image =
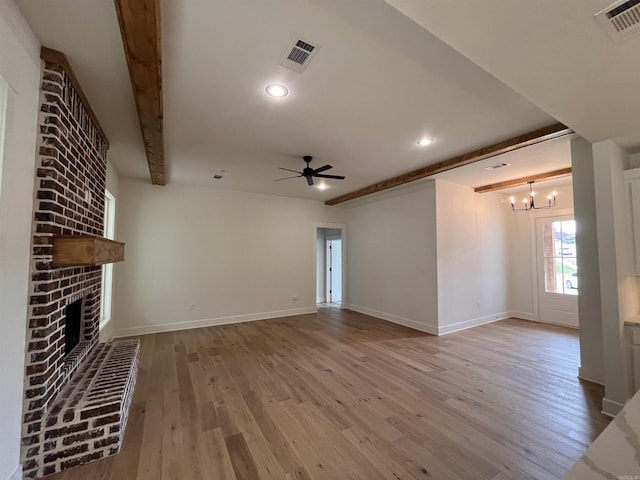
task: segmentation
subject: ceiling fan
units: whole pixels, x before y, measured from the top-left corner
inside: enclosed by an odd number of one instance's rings
[[[334,167],[328,164],[323,166],[316,169],[311,168],[309,165],[313,158],[312,156],[307,155],[302,158],[306,162],[306,166],[302,172],[280,167],[278,167],[282,170],[293,172],[299,174],[299,175],[278,179],[273,181],[278,181],[285,180],[293,178],[305,177],[309,186],[314,185],[313,178],[325,178],[343,180],[346,176],[330,175],[320,173],[323,172]]]

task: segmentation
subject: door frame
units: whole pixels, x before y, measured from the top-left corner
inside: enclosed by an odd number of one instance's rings
[[[540,218],[558,217],[565,216],[574,216],[574,208],[566,208],[564,209],[537,210],[529,213],[530,227],[530,246],[531,268],[532,302],[534,317],[535,321],[540,321],[538,286],[538,277],[539,265],[537,251],[537,235],[536,220]]]
[[[317,239],[318,229],[322,228],[329,229],[341,229],[342,251],[342,276],[342,302],[339,308],[344,309],[348,308],[348,304],[347,265],[347,259],[348,231],[346,223],[327,223],[319,222],[314,225],[312,234],[313,248],[314,255],[312,259],[313,263],[314,279],[314,297],[316,299],[318,267],[317,262],[318,256]]]

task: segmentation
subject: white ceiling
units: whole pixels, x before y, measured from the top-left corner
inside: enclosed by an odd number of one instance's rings
[[[165,149],[169,181],[323,200],[555,122],[553,118],[382,0],[353,1],[331,0],[234,0],[191,1],[163,3],[163,56]],[[121,175],[149,178],[113,1],[100,0],[16,0],[43,45],[65,52],[111,143],[109,157]],[[556,147],[563,155],[551,155],[552,146],[539,146],[545,154],[525,153],[525,148],[511,155],[513,165],[492,182],[567,166],[567,141]],[[330,180],[328,190],[311,189],[302,178],[279,182],[272,181],[288,175],[277,167],[298,169],[304,166],[301,155],[315,155],[311,166],[334,165],[334,169],[324,173],[346,175],[346,181]],[[295,34],[322,46],[313,61],[302,75],[277,66]],[[442,175],[450,181],[476,185],[484,183],[485,173],[468,168]],[[276,80],[288,84],[291,94],[278,101],[264,95],[264,85]],[[436,139],[430,147],[419,147],[415,142],[424,135]],[[214,181],[211,176],[225,169],[222,180]],[[444,3],[416,1],[418,6]]]
[[[386,0],[400,11],[541,108],[592,142],[611,139],[632,153],[640,151],[640,96],[637,91],[640,80],[640,35],[615,44],[593,16],[613,4],[615,0],[508,0],[457,0],[453,2],[443,2],[416,0]]]

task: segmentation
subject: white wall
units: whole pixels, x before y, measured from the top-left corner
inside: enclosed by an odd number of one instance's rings
[[[508,216],[514,214],[501,202],[504,196],[492,193],[477,194],[469,187],[437,180],[437,276],[438,298],[438,331],[442,334],[485,323],[509,316],[508,297],[509,274],[508,253]]]
[[[172,184],[164,187],[152,186],[146,182],[120,178],[118,220],[118,238],[126,243],[124,262],[116,264],[117,281],[114,302],[114,317],[116,332],[119,336],[313,312],[316,304],[315,276],[317,235],[315,226],[319,223],[344,223],[345,213],[341,207],[327,207],[316,201]]]
[[[349,308],[435,334],[444,334],[509,316],[509,257],[508,224],[513,214],[502,202],[504,196],[496,194],[476,194],[472,188],[438,180],[431,180],[379,194],[348,204],[348,219],[350,235],[349,254]]]
[[[348,257],[348,308],[435,334],[437,330],[438,315],[436,237],[436,190],[435,181],[428,181],[372,195],[349,204],[347,211],[349,228]]]
[[[608,140],[593,144],[593,153],[597,226],[602,316],[602,328],[605,380],[605,397],[603,401],[603,411],[616,415],[630,396],[630,389],[627,345],[624,336],[624,320],[638,314],[638,286],[636,277],[631,276],[632,262],[629,242],[625,187],[623,173],[630,165],[629,155],[617,146],[614,142]]]
[[[522,212],[512,212],[508,202],[510,197],[506,194],[504,208],[511,212],[511,218],[508,220],[509,230],[508,239],[509,277],[510,281],[509,290],[509,308],[515,317],[531,320],[537,320],[537,310],[536,301],[533,293],[534,283],[532,277],[532,264],[535,260],[534,251],[532,247],[532,222],[529,214]]]
[[[0,73],[14,91],[10,94],[0,196],[0,323],[3,329],[0,338],[0,386],[0,479],[17,478],[11,475],[19,475],[20,447],[28,286],[29,282],[29,257],[33,195],[40,63],[39,56],[39,44],[13,1],[1,1],[0,6]]]
[[[579,377],[604,385],[604,365],[602,335],[602,321],[600,287],[600,277],[598,257],[598,241],[595,196],[593,155],[591,143],[580,137],[571,141],[573,191],[575,205],[574,212],[576,223],[577,266],[580,273],[580,286],[578,298],[580,349],[580,358]]]
[[[106,175],[106,188],[117,200],[119,193],[119,176],[116,170],[108,160],[107,164]],[[116,233],[117,231],[117,224],[116,226]],[[116,205],[117,208],[117,202]]]
[[[573,213],[573,190],[571,185],[558,186],[551,188],[546,188],[542,182],[534,189],[542,193],[553,190],[557,191],[557,202],[554,208],[547,210],[539,210],[532,212],[515,212],[511,210],[509,199],[510,195],[504,195],[505,204],[501,206],[503,211],[508,212],[507,218],[508,224],[508,246],[509,280],[510,284],[508,292],[509,302],[509,309],[515,317],[531,320],[538,320],[536,272],[535,266],[536,256],[535,245],[533,241],[535,237],[535,219],[544,216],[564,215]],[[518,198],[527,194],[514,195]]]

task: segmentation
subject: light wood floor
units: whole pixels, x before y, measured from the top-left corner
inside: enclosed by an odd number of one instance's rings
[[[570,329],[510,319],[438,338],[353,312],[326,307],[316,314],[140,337],[142,344],[141,366],[123,449],[119,455],[48,478],[58,480],[128,480],[389,479],[525,479],[547,480],[562,477],[609,421],[599,413],[602,387],[577,380],[578,334]]]

